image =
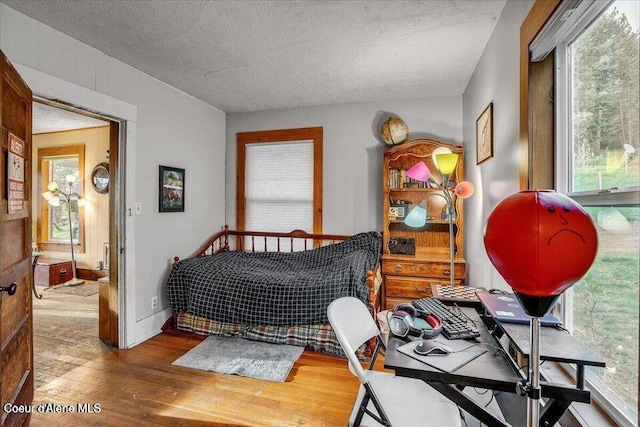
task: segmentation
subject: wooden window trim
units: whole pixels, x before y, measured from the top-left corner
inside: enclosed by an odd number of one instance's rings
[[[78,163],[80,176],[78,180],[79,186],[79,194],[83,195],[84,183],[85,149],[84,145],[70,145],[70,146],[38,148],[38,171],[37,175],[38,187],[38,195],[46,191],[48,183],[47,178],[49,175],[48,162],[44,162],[45,158],[59,156],[78,155],[79,159]],[[39,249],[60,252],[70,252],[70,247],[68,242],[53,242],[49,240],[49,231],[45,220],[49,217],[49,205],[42,197],[38,198],[40,204],[40,208],[37,213],[37,240]],[[84,209],[80,209],[78,217],[79,219],[79,230],[78,243],[74,245],[74,250],[78,253],[84,253],[85,249]]]
[[[537,114],[536,110],[536,96],[530,97],[530,91],[529,84],[532,77],[542,77],[537,74],[537,67],[531,67],[529,48],[530,44],[544,26],[562,0],[537,0],[522,24],[520,30],[520,125],[519,140],[520,156],[519,185],[521,190],[534,188],[538,186],[547,186],[550,178],[552,185],[554,167],[552,154],[550,162],[548,154],[537,157],[532,153],[535,145],[542,145],[535,148],[539,152],[553,154],[553,114]],[[549,143],[549,139],[545,137],[541,141],[536,140],[538,134],[543,135],[551,135],[551,147],[541,147]]]
[[[307,140],[312,140],[314,145],[314,166],[313,215],[313,234],[322,234],[323,170],[323,127],[312,127],[308,128],[287,129],[237,133],[237,188],[236,211],[236,230],[245,232],[246,220],[245,216],[246,208],[245,185],[246,144],[277,142],[295,142]],[[269,230],[251,230],[255,231],[271,231]]]

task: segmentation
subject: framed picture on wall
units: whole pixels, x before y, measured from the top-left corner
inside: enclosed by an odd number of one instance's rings
[[[493,157],[493,105],[491,102],[481,114],[476,121],[476,135],[477,157],[477,165]]]
[[[184,212],[185,169],[171,167],[160,165],[159,168],[159,212]]]

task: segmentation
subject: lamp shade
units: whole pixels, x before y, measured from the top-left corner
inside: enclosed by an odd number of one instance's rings
[[[431,173],[429,169],[424,162],[421,161],[409,169],[406,173],[407,176],[415,180],[420,181],[426,182],[430,177]]]
[[[51,192],[53,192],[59,189],[58,184],[54,181],[55,182],[50,182],[47,187],[47,189]]]
[[[454,170],[456,166],[458,159],[458,154],[449,153],[447,154],[440,154],[436,155],[437,162],[440,172],[447,175],[451,174]]]
[[[436,169],[440,170],[440,168],[437,160],[437,156],[440,154],[450,154],[452,153],[450,149],[446,147],[438,147],[432,151],[432,160],[436,168]]]
[[[47,192],[42,193],[43,198],[48,202],[49,201],[54,197],[54,195],[51,191],[47,191]]]
[[[576,203],[568,197],[550,190],[538,190],[534,191],[522,191],[506,198],[493,210],[487,221],[484,238],[485,245],[489,258],[498,271],[514,290],[528,313],[533,316],[542,316],[549,306],[536,313],[531,313],[523,301],[543,300],[558,296],[582,277],[588,270],[595,258],[597,249],[597,235],[595,227],[589,215]]]
[[[427,214],[426,211],[426,204],[423,200],[418,206],[416,206],[409,212],[404,221],[404,223],[410,227],[423,227],[426,223]]]
[[[468,198],[473,195],[474,191],[474,187],[472,183],[468,181],[462,181],[457,184],[454,189],[454,193],[455,193],[457,197],[464,199]]]
[[[86,199],[80,196],[78,196],[77,203],[78,203],[78,207],[83,207],[87,205]]]
[[[65,179],[66,179],[67,184],[72,185],[70,184],[74,184],[77,180],[77,177],[74,175],[66,175]]]
[[[58,195],[51,197],[48,201],[48,202],[51,206],[55,206],[56,207],[60,205],[60,199]]]

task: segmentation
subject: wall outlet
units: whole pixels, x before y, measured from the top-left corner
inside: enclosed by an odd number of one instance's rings
[[[156,309],[157,307],[157,296],[154,296],[151,300],[151,307],[152,309]]]

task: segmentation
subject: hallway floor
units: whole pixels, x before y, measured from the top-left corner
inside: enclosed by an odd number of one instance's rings
[[[101,342],[98,336],[98,294],[87,296],[79,296],[60,293],[37,286],[38,294],[44,295],[42,299],[33,298],[34,314],[33,318],[34,338],[34,385],[37,395],[40,388],[52,382],[64,374],[96,358],[109,353],[111,349]]]

